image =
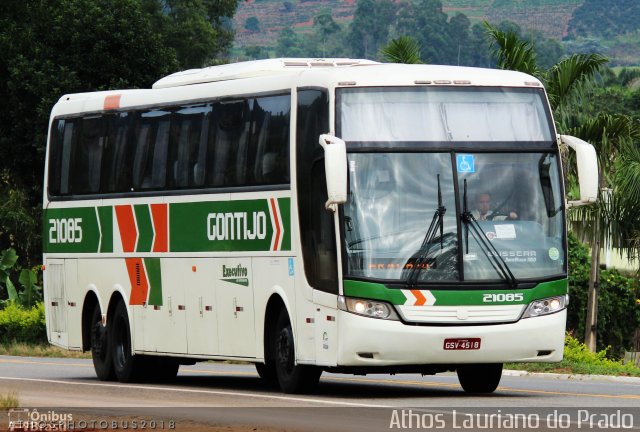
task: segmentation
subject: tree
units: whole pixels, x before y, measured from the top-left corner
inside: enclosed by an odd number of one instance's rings
[[[258,18],[254,16],[253,16],[246,19],[244,28],[249,31],[256,32],[260,31],[260,22]]]
[[[219,29],[230,10],[235,10],[236,0],[101,0],[7,0],[0,3],[0,100],[0,174],[0,197],[14,197],[4,199],[0,211],[0,245],[7,247],[12,242],[22,260],[39,260],[41,255],[39,238],[45,144],[50,112],[53,105],[63,94],[109,89],[147,87],[161,77],[185,67],[202,66],[205,59],[215,56],[228,46],[230,32]],[[22,231],[31,226],[29,235]]]
[[[485,23],[488,34],[494,42],[493,52],[500,68],[516,70],[534,75],[544,83],[555,117],[558,130],[562,133],[574,135],[593,144],[597,150],[601,172],[600,187],[611,191],[604,200],[602,194],[596,205],[577,209],[574,213],[575,219],[586,223],[574,224],[574,228],[589,239],[592,249],[591,273],[589,283],[589,296],[587,308],[587,323],[585,327],[585,342],[593,352],[596,348],[597,296],[599,281],[599,258],[600,246],[606,237],[611,238],[614,244],[629,250],[633,247],[628,241],[635,234],[637,239],[636,221],[640,213],[640,200],[635,200],[638,194],[629,195],[629,190],[640,190],[640,164],[630,163],[637,155],[637,142],[640,138],[639,124],[628,116],[599,113],[594,116],[586,117],[574,108],[581,105],[582,89],[608,60],[597,54],[574,54],[562,60],[545,70],[540,68],[531,43],[521,39],[512,32],[504,32]]]
[[[422,63],[420,56],[420,47],[418,43],[409,36],[401,36],[401,37],[391,40],[388,45],[382,48],[381,55],[384,61],[394,63],[417,64]]]
[[[374,58],[382,46],[387,42],[389,34],[389,28],[394,18],[396,7],[394,3],[387,0],[359,0],[355,11],[353,20],[349,26],[348,41],[354,57],[363,58]]]
[[[438,0],[419,0],[415,1],[407,1],[400,3],[395,24],[394,36],[405,34],[415,35],[418,43],[421,47],[421,58],[428,63],[443,64],[454,64],[457,53],[457,46],[454,48],[448,28],[447,17],[442,8],[442,3]]]
[[[338,23],[336,23],[329,11],[325,11],[314,18],[313,33],[305,35],[303,41],[304,51],[307,56],[326,57],[340,57],[345,55],[346,49],[344,43],[344,32]]]
[[[279,35],[276,47],[276,56],[283,57],[304,57],[304,51],[302,47],[302,39],[289,27],[285,27]]]
[[[174,49],[181,69],[198,68],[212,62],[219,62],[218,55],[223,54],[230,48],[233,41],[234,34],[230,20],[236,12],[238,0],[142,0],[146,10],[152,18],[157,31],[162,37],[167,46]]]

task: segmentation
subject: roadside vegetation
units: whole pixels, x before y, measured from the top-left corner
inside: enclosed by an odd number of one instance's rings
[[[18,395],[12,391],[8,393],[4,393],[0,394],[0,409],[6,409],[15,408],[19,407],[19,402]]]
[[[568,333],[565,338],[564,359],[559,363],[512,363],[504,365],[506,369],[524,370],[530,372],[548,372],[568,374],[607,375],[640,377],[640,368],[630,363],[623,363],[622,361],[611,359],[609,349],[607,349],[594,353],[589,350],[586,345],[577,340]]]

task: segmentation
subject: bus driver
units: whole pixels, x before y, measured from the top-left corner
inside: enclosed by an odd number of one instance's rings
[[[514,220],[518,218],[518,214],[514,211],[509,211],[507,215],[495,214],[493,210],[491,210],[491,195],[487,192],[482,192],[477,195],[475,202],[476,209],[471,212],[474,218],[479,221],[492,220],[500,221],[509,219]]]

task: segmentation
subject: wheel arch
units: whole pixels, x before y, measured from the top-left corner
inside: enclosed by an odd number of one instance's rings
[[[107,322],[112,317],[116,307],[121,300],[126,306],[127,304],[124,293],[122,291],[122,287],[116,286],[113,293],[111,295],[108,306],[107,311]],[[131,317],[129,317],[129,321],[131,322]],[[127,313],[129,313],[127,306]]]
[[[284,300],[281,294],[275,291],[269,298],[266,305],[264,317],[263,336],[263,350],[265,363],[273,359],[273,353],[271,353],[271,339],[274,335],[275,330],[278,318],[282,310],[286,310],[291,320],[291,313]]]
[[[91,330],[92,324],[91,320],[94,308],[99,304],[100,304],[98,295],[92,287],[86,294],[83,303],[81,315],[82,348],[82,351],[85,352],[91,349]],[[101,310],[103,309],[101,304]]]

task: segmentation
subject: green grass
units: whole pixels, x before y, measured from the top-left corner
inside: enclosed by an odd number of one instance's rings
[[[78,358],[91,358],[91,352],[68,351],[51,345],[39,344],[31,344],[16,342],[10,343],[0,344],[0,355],[18,356],[27,357],[55,357]]]
[[[4,409],[15,408],[19,406],[19,400],[17,394],[13,392],[11,392],[4,394],[0,394],[0,409]]]
[[[565,340],[564,359],[559,363],[510,363],[505,365],[505,369],[510,369],[525,370],[531,372],[548,372],[570,374],[605,375],[640,377],[640,368],[636,367],[630,363],[625,363],[607,358],[607,349],[593,354],[584,344],[567,334]]]

